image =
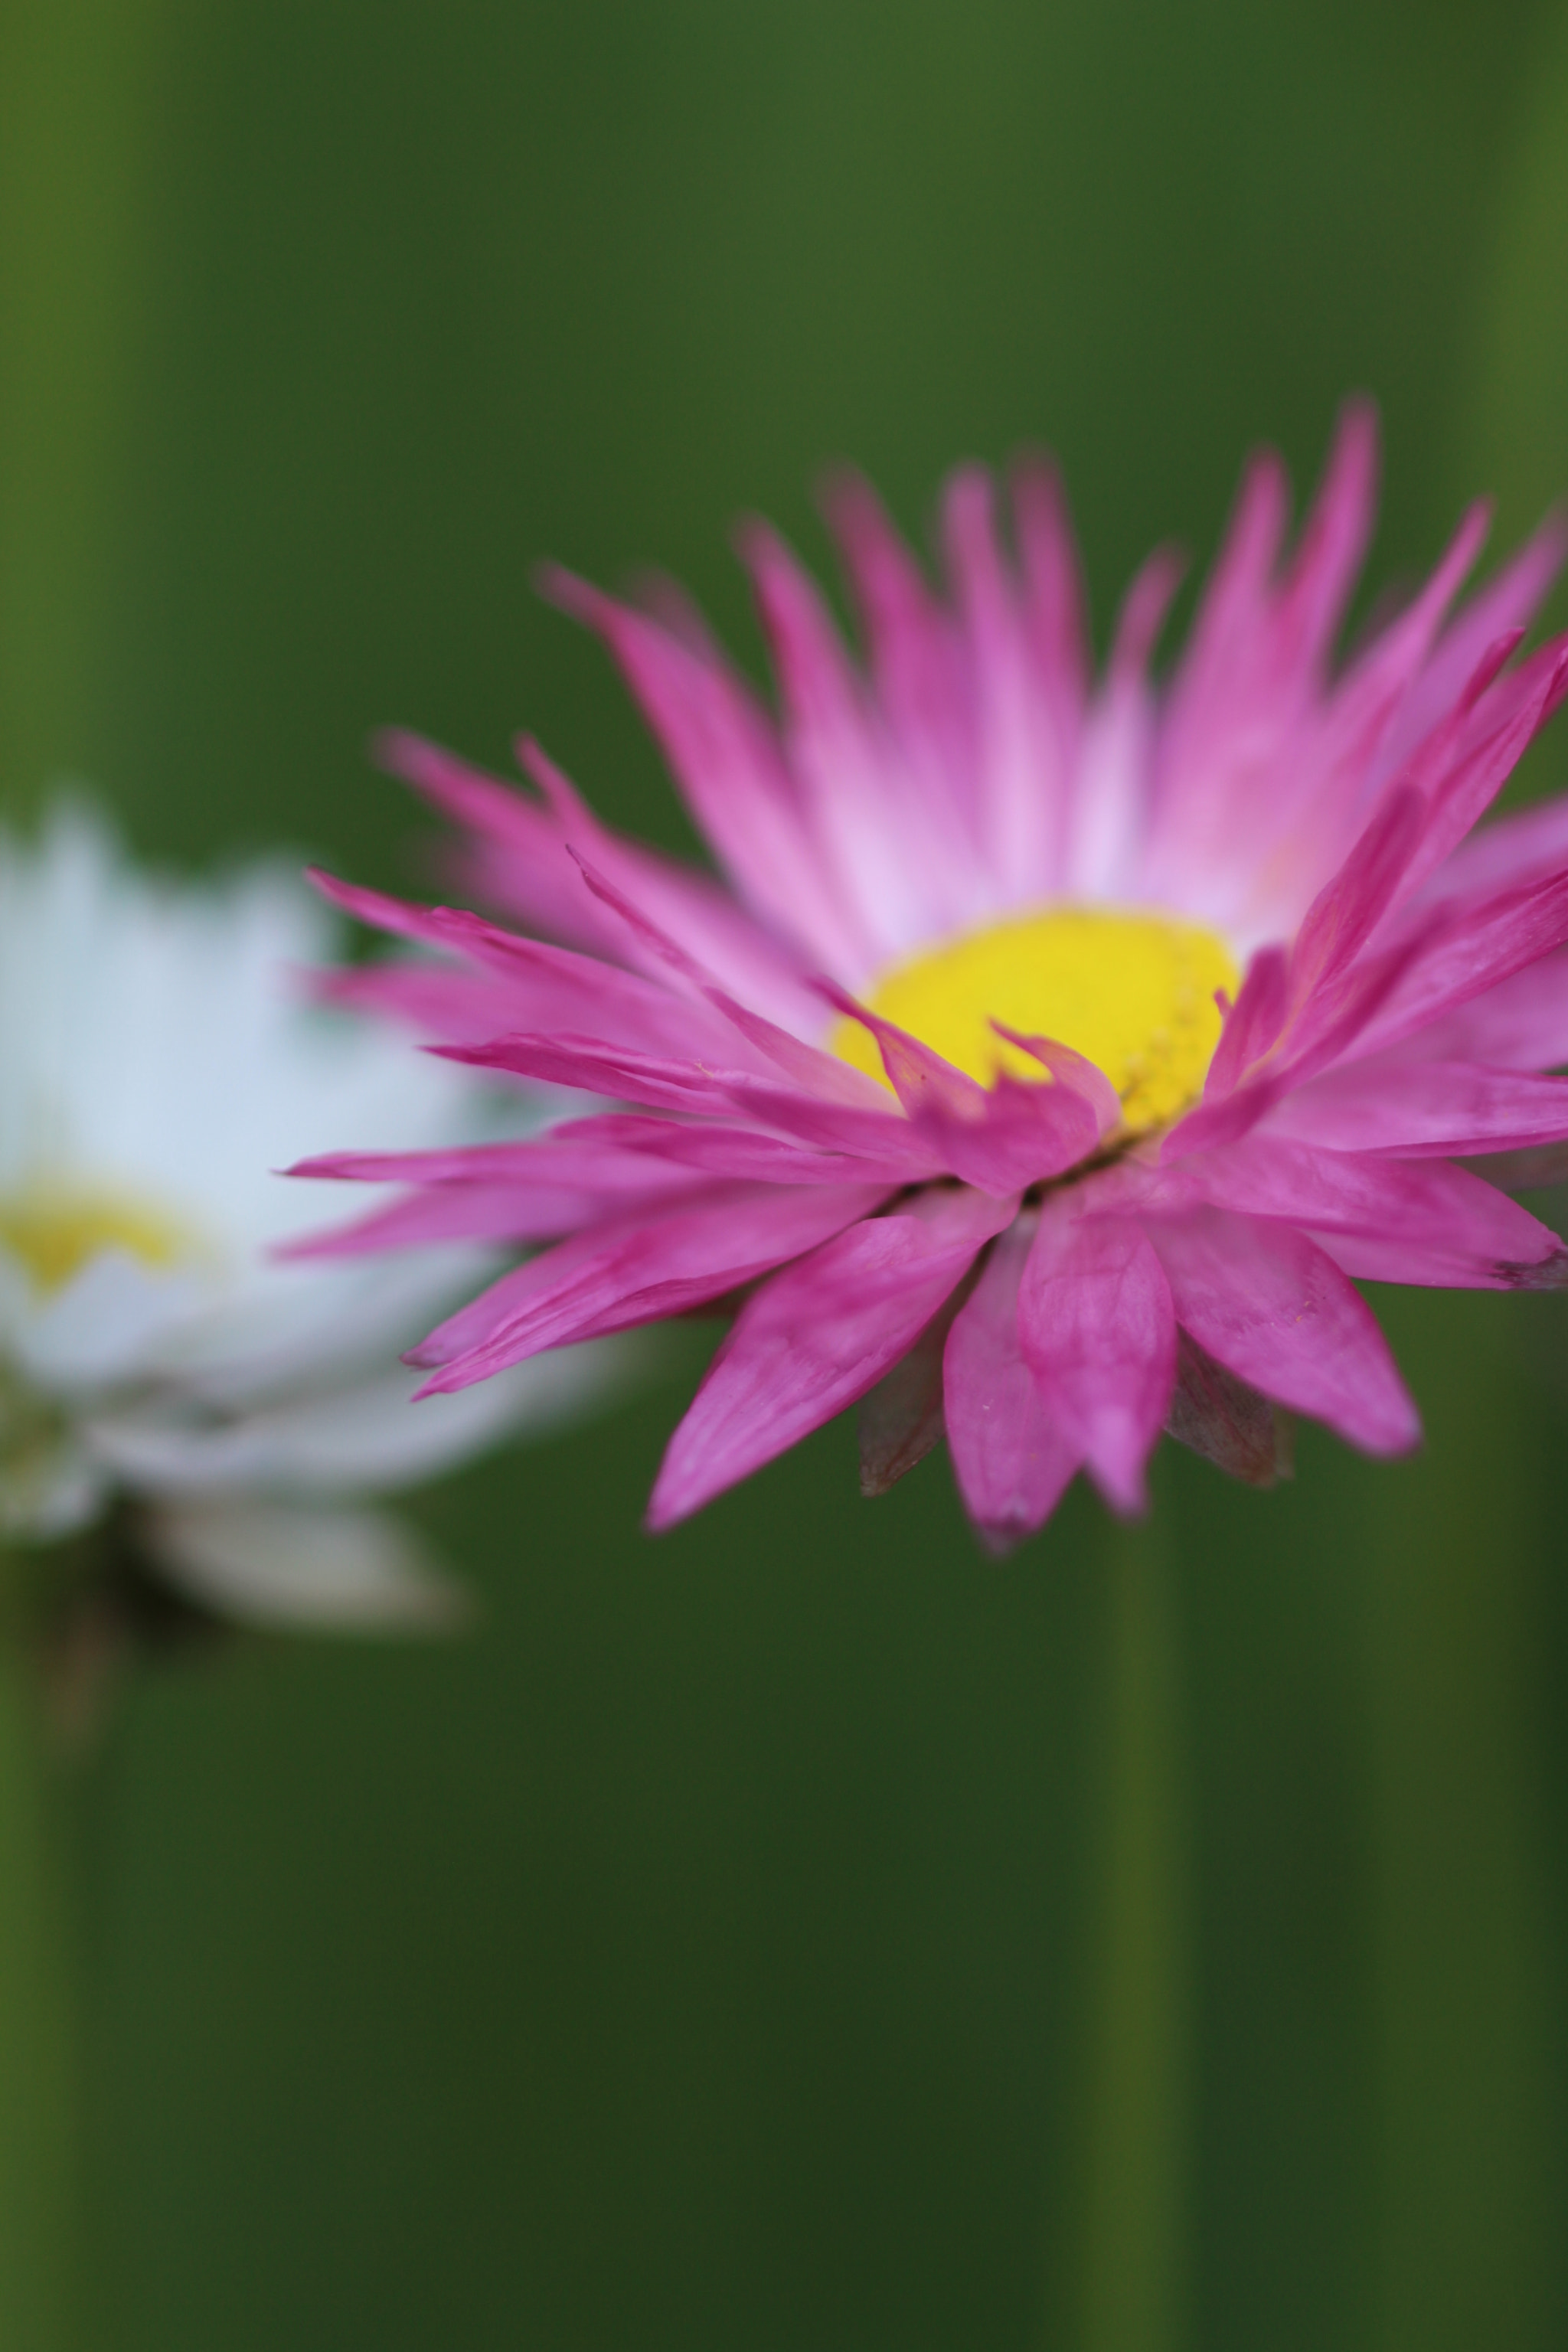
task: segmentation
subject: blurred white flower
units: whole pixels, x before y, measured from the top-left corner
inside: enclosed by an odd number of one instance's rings
[[[494,1103],[466,1069],[409,1050],[403,1037],[305,999],[298,976],[342,944],[333,919],[290,871],[266,864],[215,886],[179,885],[131,868],[100,818],[77,804],[56,810],[35,847],[0,833],[0,1543],[48,1544],[130,1505],[141,1554],[191,1601],[254,1622],[388,1625],[438,1621],[454,1600],[404,1523],[362,1499],[428,1477],[506,1433],[574,1413],[616,1369],[613,1344],[561,1351],[498,1384],[408,1407],[416,1379],[397,1354],[493,1260],[470,1244],[424,1248],[400,1259],[278,1261],[275,1245],[323,1222],[323,1186],[282,1180],[274,1172],[347,1132],[384,1150],[465,1142],[497,1131]]]

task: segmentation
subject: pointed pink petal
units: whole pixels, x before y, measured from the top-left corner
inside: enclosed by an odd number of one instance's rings
[[[606,1142],[617,1148],[608,1154],[616,1165],[641,1166],[647,1181],[655,1181],[649,1161],[667,1160],[721,1179],[790,1183],[910,1181],[913,1163],[908,1150],[887,1151],[880,1160],[839,1149],[813,1146],[739,1127],[722,1127],[627,1115],[604,1114],[573,1127],[602,1132]],[[882,1127],[898,1136],[901,1123],[884,1119]],[[592,1154],[594,1145],[584,1140],[584,1158]]]
[[[1089,667],[1083,590],[1075,540],[1065,495],[1056,468],[1050,460],[1026,455],[1014,467],[1011,483],[1016,540],[1024,586],[1024,615],[1044,695],[1057,719],[1065,755],[1071,756],[1089,696]]]
[[[1524,1278],[1525,1270],[1552,1262],[1563,1250],[1557,1236],[1523,1209],[1475,1175],[1440,1160],[1398,1160],[1368,1154],[1337,1152],[1255,1133],[1234,1150],[1205,1162],[1185,1161],[1181,1173],[1188,1185],[1199,1185],[1212,1204],[1300,1225],[1321,1238],[1339,1234],[1379,1244],[1398,1242],[1424,1253],[1423,1263],[1452,1267],[1451,1277],[1429,1274],[1407,1278],[1428,1282],[1450,1278],[1464,1286],[1481,1278],[1506,1286]]]
[[[1096,1065],[1072,1048],[1047,1037],[1015,1031],[994,1018],[990,1024],[999,1036],[1037,1059],[1059,1084],[1080,1096],[1092,1110],[1101,1137],[1121,1126],[1121,1102],[1113,1086]]]
[[[997,541],[992,482],[982,467],[969,467],[955,472],[944,488],[942,511],[942,542],[963,626],[975,698],[982,835],[993,883],[1005,904],[1029,904],[1055,887],[1061,866],[1068,782],[1059,729],[1043,703],[1025,638],[1016,590]]]
[[[416,1034],[423,1042],[462,1042],[495,1035],[515,1016],[516,1000],[496,978],[465,967],[411,961],[393,961],[313,971],[307,976],[306,988],[316,1001],[388,1019]]]
[[[1301,1234],[1290,1228],[1211,1211],[1175,1221],[1151,1220],[1147,1230],[1168,1278],[1178,1320],[1220,1364],[1287,1405],[1323,1421],[1361,1449],[1374,1454],[1402,1453],[1419,1441],[1420,1424],[1373,1314],[1340,1270]]]
[[[910,796],[946,868],[946,898],[952,912],[944,929],[957,929],[983,916],[989,901],[981,856],[973,701],[954,622],[938,603],[868,483],[846,472],[827,484],[823,504],[842,554],[867,639],[876,700],[896,750]]]
[[[304,1160],[284,1172],[295,1177],[378,1182],[416,1182],[428,1186],[509,1186],[522,1202],[531,1192],[552,1197],[569,1191],[598,1196],[601,1212],[628,1193],[646,1198],[708,1180],[792,1184],[907,1183],[912,1173],[909,1153],[889,1154],[881,1162],[837,1150],[817,1149],[749,1129],[603,1113],[589,1119],[563,1122],[541,1139],[426,1151],[336,1153]],[[331,1234],[289,1248],[331,1255],[334,1237]]]
[[[737,1186],[712,1189],[702,1199],[608,1220],[510,1274],[432,1333],[409,1360],[439,1367],[421,1393],[460,1389],[552,1347],[670,1318],[737,1289],[868,1213],[886,1195],[886,1188],[857,1186],[773,1189]]]
[[[668,986],[571,950],[546,944],[492,924],[463,909],[414,906],[313,871],[310,877],[325,897],[363,922],[479,963],[500,987],[505,1025],[521,1031],[561,1030],[593,1037],[609,1047],[623,1046],[640,1053],[710,1056],[722,1046],[734,1050],[735,1043],[707,1001],[677,994]],[[494,985],[475,993],[476,1011],[493,1009],[499,1000]]]
[[[1289,985],[1293,1003],[1301,1006],[1348,967],[1384,915],[1417,847],[1426,819],[1426,806],[1417,792],[1407,789],[1394,791],[1378,808],[1342,865],[1310,907],[1289,956]]]
[[[1377,501],[1378,430],[1375,408],[1368,400],[1352,400],[1342,411],[1320,489],[1282,585],[1279,617],[1296,659],[1316,667],[1327,658],[1366,550]]]
[[[1436,877],[1500,792],[1531,742],[1558,707],[1568,675],[1568,658],[1562,640],[1554,640],[1489,692],[1480,689],[1473,708],[1458,707],[1453,722],[1454,745],[1445,767],[1426,787],[1429,814],[1420,845],[1399,882],[1394,905],[1415,897],[1429,877]],[[1512,640],[1504,636],[1489,650],[1471,684],[1479,688],[1495,662],[1499,667],[1512,649]],[[1424,756],[1418,752],[1408,772],[1419,773]],[[1433,740],[1440,744],[1444,730],[1438,729]]]
[[[1568,1062],[1568,951],[1557,950],[1537,961],[1487,992],[1473,998],[1394,1048],[1398,1056],[1469,1061],[1518,1070],[1552,1069]]]
[[[1439,912],[1425,938],[1415,942],[1407,967],[1379,1012],[1361,1034],[1358,1050],[1366,1055],[1388,1049],[1568,942],[1568,870],[1543,881],[1509,891],[1478,904],[1460,903]]]
[[[546,593],[605,638],[659,740],[691,814],[743,898],[782,933],[830,969],[864,970],[874,950],[837,893],[837,881],[807,838],[799,801],[771,727],[747,688],[730,668],[705,658],[648,618],[561,571],[546,573]]]
[[[1289,1004],[1288,963],[1284,950],[1273,944],[1256,950],[1235,1003],[1226,1015],[1220,1040],[1205,1080],[1204,1102],[1219,1103],[1234,1093],[1250,1069],[1278,1040]]]
[[[572,1034],[509,1035],[471,1045],[444,1045],[433,1049],[442,1057],[477,1067],[504,1070],[521,1076],[662,1109],[722,1115],[731,1110],[733,1095],[727,1079],[745,1080],[749,1073],[716,1071],[690,1062],[608,1046],[596,1038]]]
[[[1458,1063],[1424,1060],[1402,1065],[1353,1065],[1329,1074],[1286,1098],[1270,1118],[1269,1131],[1338,1150],[1400,1153],[1405,1156],[1459,1155],[1522,1148],[1568,1139],[1568,1077],[1543,1076]]]
[[[1069,1193],[1046,1202],[1020,1286],[1019,1324],[1023,1353],[1040,1383],[1047,1408],[1065,1444],[1078,1452],[1113,1508],[1132,1513],[1145,1507],[1144,1463],[1164,1421],[1174,1377],[1175,1328],[1168,1285],[1148,1241],[1133,1223],[1081,1213]]]
[[[1015,1206],[962,1190],[923,1193],[899,1213],[858,1224],[763,1286],[743,1307],[669,1445],[650,1502],[647,1523],[654,1529],[667,1528],[787,1449],[864,1394],[910,1348],[992,1234],[1010,1219]]]
[[[922,804],[905,791],[901,766],[894,761],[816,585],[775,532],[757,522],[742,533],[741,550],[750,570],[779,685],[785,746],[816,843],[880,963],[906,951],[911,944],[951,928],[955,913],[943,841],[927,832]]]
[[[492,905],[499,904],[553,936],[577,946],[614,952],[613,939],[598,909],[584,895],[551,814],[511,786],[486,775],[450,752],[405,730],[387,730],[376,737],[374,749],[380,766],[404,780],[482,845],[481,852],[469,859],[471,877]]]
[[[1542,804],[1488,823],[1463,843],[1429,879],[1422,895],[1423,906],[1458,898],[1480,903],[1506,890],[1542,882],[1568,868],[1568,795],[1561,795]]]
[[[1048,1412],[1044,1392],[1022,1354],[1018,1306],[1019,1285],[1038,1220],[1032,1212],[1019,1218],[995,1241],[973,1293],[957,1315],[948,1339],[943,1361],[944,1414],[954,1472],[964,1507],[990,1549],[1005,1553],[1037,1528],[1048,1518],[1082,1458]]]
[[[876,1039],[891,1083],[913,1126],[939,1150],[952,1173],[998,1197],[1065,1171],[1096,1149],[1101,1129],[1097,1108],[1088,1093],[1070,1084],[1024,1084],[1004,1076],[988,1091],[915,1037],[874,1014],[829,985],[825,991],[843,1013],[861,1023]]]
[[[815,1045],[807,1044],[725,994],[710,991],[710,1001],[763,1056],[807,1093],[862,1109],[881,1108],[885,1099],[876,1082],[863,1072]],[[813,993],[821,994],[820,984]]]
[[[1489,644],[1504,634],[1529,625],[1563,564],[1568,536],[1563,516],[1555,513],[1488,584],[1463,607],[1441,636],[1391,732],[1380,763],[1384,772],[1392,772],[1453,702]]]
[[[1173,550],[1158,549],[1135,577],[1120,614],[1103,689],[1091,707],[1082,731],[1068,822],[1066,879],[1068,891],[1087,897],[1116,898],[1131,891],[1147,828],[1153,754],[1155,703],[1146,671],[1154,642],[1182,575],[1183,560]]]
[[[601,1220],[607,1205],[603,1192],[497,1183],[465,1182],[424,1186],[344,1225],[280,1244],[271,1255],[283,1261],[379,1254],[395,1248],[432,1245],[461,1240],[511,1244],[555,1240]],[[655,1197],[697,1187],[702,1180],[694,1171],[685,1185],[655,1182],[647,1189]]]
[[[722,983],[791,1029],[810,1025],[814,1012],[804,962],[773,930],[763,929],[727,890],[708,877],[618,835],[600,824],[561,770],[531,738],[520,737],[515,747],[519,762],[547,800],[563,845],[577,848],[626,899],[634,902],[664,934],[680,939],[704,968]],[[611,952],[626,952],[625,938],[606,929]],[[480,859],[480,887],[489,866]]]

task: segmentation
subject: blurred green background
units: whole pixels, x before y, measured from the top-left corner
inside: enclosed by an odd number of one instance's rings
[[[71,2105],[86,2177],[81,2331],[100,2352],[1443,2352],[1568,2341],[1568,1327],[1560,1300],[1410,1296],[1381,1302],[1429,1423],[1421,1460],[1375,1470],[1308,1433],[1295,1486],[1261,1498],[1163,1457],[1150,1526],[1119,1532],[1081,1496],[1007,1569],[980,1563],[937,1461],[875,1507],[855,1496],[850,1432],[837,1426],[656,1546],[637,1532],[641,1501],[700,1352],[598,1427],[489,1464],[425,1498],[424,1519],[486,1593],[482,1632],[434,1652],[281,1643],[144,1683],[63,1810],[75,1850],[77,1966],[47,1953],[83,2021]],[[96,780],[142,850],[190,863],[285,837],[370,881],[416,881],[426,832],[362,750],[374,724],[404,720],[495,763],[526,722],[619,823],[679,845],[674,802],[602,655],[532,597],[530,567],[549,554],[611,581],[650,561],[682,576],[752,661],[757,656],[727,528],[754,505],[821,557],[810,484],[825,460],[856,458],[916,530],[949,464],[1045,440],[1065,462],[1102,634],[1121,583],[1157,537],[1211,551],[1247,445],[1268,437],[1309,481],[1346,390],[1380,399],[1390,459],[1374,585],[1430,562],[1464,496],[1495,486],[1510,538],[1568,486],[1568,16],[1558,0],[4,0],[0,23],[0,777],[17,812],[65,772]]]

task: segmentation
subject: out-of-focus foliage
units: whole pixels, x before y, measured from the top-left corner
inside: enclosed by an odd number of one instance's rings
[[[1501,529],[1513,533],[1545,505],[1568,498],[1568,18],[1558,13],[1537,46],[1490,221],[1491,244],[1466,366],[1468,397],[1459,410],[1465,429],[1457,438],[1456,455],[1465,465],[1481,467],[1498,499]]]
[[[497,2347],[1546,2347],[1568,2321],[1561,2240],[1568,1619],[1560,1600],[1563,1321],[1554,1300],[1405,1298],[1392,1319],[1431,1429],[1424,1461],[1374,1469],[1307,1433],[1295,1487],[1261,1499],[1167,1460],[1149,1535],[1116,1535],[1083,1498],[1004,1571],[973,1556],[937,1462],[868,1507],[837,1429],[655,1547],[636,1520],[686,1372],[598,1428],[487,1467],[430,1498],[429,1526],[488,1589],[483,1633],[438,1655],[280,1650],[146,1687],[83,1797],[98,2305],[110,2352]],[[13,806],[74,766],[111,790],[139,845],[184,857],[290,836],[375,880],[407,881],[417,824],[360,754],[370,726],[403,719],[495,761],[528,723],[615,819],[680,841],[657,764],[596,650],[531,598],[530,564],[553,554],[604,578],[658,562],[749,641],[726,524],[754,504],[819,551],[808,484],[823,460],[853,456],[916,527],[947,464],[1043,439],[1060,451],[1086,541],[1098,624],[1155,537],[1212,548],[1245,445],[1268,436],[1308,475],[1347,388],[1382,400],[1392,467],[1375,579],[1429,562],[1463,493],[1500,478],[1516,533],[1568,477],[1560,345],[1562,30],[1545,0],[941,3],[403,0],[10,0],[0,249],[9,368],[0,371],[0,724]]]

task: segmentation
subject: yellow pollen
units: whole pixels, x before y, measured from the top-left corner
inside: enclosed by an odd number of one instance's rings
[[[171,1265],[187,1253],[187,1240],[168,1219],[135,1200],[112,1193],[33,1185],[23,1191],[0,1197],[0,1244],[20,1260],[37,1289],[47,1295],[62,1287],[100,1252],[116,1248],[156,1268]]]
[[[1215,991],[1235,997],[1240,980],[1232,954],[1219,936],[1205,928],[1154,913],[1068,907],[1000,923],[947,943],[883,973],[865,1000],[868,1010],[913,1035],[981,1083],[990,1087],[1001,1073],[1038,1082],[1045,1076],[1039,1063],[996,1034],[991,1021],[1069,1046],[1096,1064],[1118,1091],[1127,1129],[1136,1133],[1170,1123],[1198,1097],[1223,1024]],[[829,1044],[841,1058],[887,1084],[875,1038],[861,1024],[847,1017],[837,1025]]]

